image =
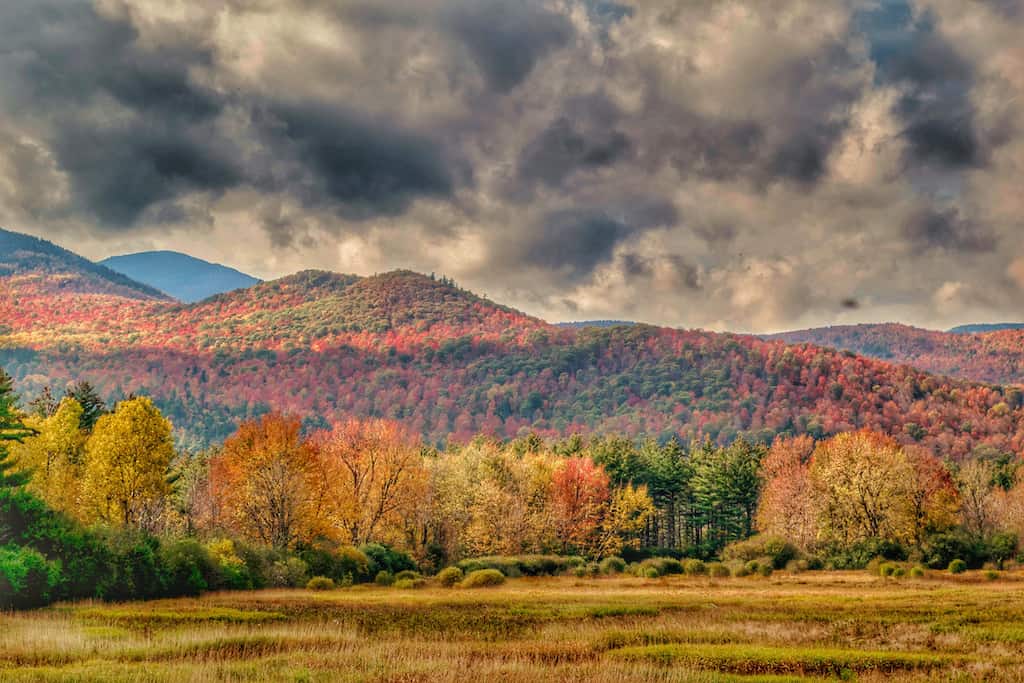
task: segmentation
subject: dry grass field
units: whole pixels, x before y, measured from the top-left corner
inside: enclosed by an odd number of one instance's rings
[[[209,680],[376,681],[538,681],[620,683],[625,681],[950,680],[1024,680],[1024,575],[1005,573],[993,581],[974,571],[957,577],[938,573],[922,579],[887,579],[860,572],[812,572],[745,578],[672,577],[653,580],[630,577],[515,579],[499,587],[473,590],[430,586],[414,590],[366,586],[322,592],[283,590],[210,594],[200,598],[121,604],[65,604],[34,612],[0,614],[0,680],[204,681]]]

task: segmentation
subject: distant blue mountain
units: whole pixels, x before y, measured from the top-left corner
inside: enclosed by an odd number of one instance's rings
[[[978,324],[971,324],[959,326],[950,329],[948,332],[956,334],[962,334],[985,333],[1006,330],[1013,330],[1024,329],[1024,323],[1017,323],[1008,322],[1004,323]]]
[[[208,262],[182,253],[170,251],[151,251],[111,257],[99,262],[103,266],[160,290],[183,302],[190,303],[200,301],[216,294],[249,287],[259,283],[258,279],[229,267]]]

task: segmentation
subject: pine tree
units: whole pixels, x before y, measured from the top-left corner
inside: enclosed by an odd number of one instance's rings
[[[33,431],[24,424],[17,409],[17,397],[13,389],[13,379],[0,367],[0,487],[15,487],[24,485],[30,478],[29,473],[22,471],[15,471],[16,463],[10,454],[5,442],[20,442],[23,438],[32,435]]]
[[[83,409],[80,426],[83,431],[91,432],[95,426],[100,417],[108,412],[106,404],[89,382],[82,380],[67,388],[66,396],[75,399]],[[134,398],[130,395],[129,399]]]

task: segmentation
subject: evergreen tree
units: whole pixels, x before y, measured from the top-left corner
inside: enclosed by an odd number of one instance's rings
[[[106,404],[89,382],[82,380],[69,387],[66,392],[67,397],[75,399],[82,408],[81,429],[87,432],[91,432],[101,416],[108,412]]]
[[[13,379],[0,367],[0,487],[14,487],[24,485],[29,479],[29,473],[15,471],[16,463],[11,456],[6,442],[20,442],[23,438],[32,435],[33,431],[24,424],[17,409],[17,397],[13,389]]]

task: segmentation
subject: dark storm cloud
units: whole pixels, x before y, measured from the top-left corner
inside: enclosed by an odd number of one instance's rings
[[[980,288],[993,292],[990,303],[1019,301],[1008,273],[1024,272],[1023,205],[1012,181],[1023,163],[1020,66],[1021,0],[797,0],[706,2],[655,0],[282,0],[165,3],[160,0],[0,0],[0,222],[80,236],[90,244],[147,248],[152,241],[231,245],[265,278],[312,266],[367,272],[397,267],[449,272],[474,288],[515,293],[508,300],[554,318],[572,304],[582,316],[615,317],[628,310],[641,319],[752,330],[825,322],[840,316],[902,315],[907,301],[951,315]],[[233,233],[252,227],[256,234],[241,245]]]
[[[638,199],[601,210],[575,209],[557,211],[546,214],[523,252],[523,259],[527,264],[556,271],[572,282],[588,278],[598,266],[612,261],[616,247],[647,230],[672,224],[678,217],[673,205],[658,200]],[[640,264],[634,258],[633,264]]]
[[[78,1],[54,3],[22,3],[16,1],[0,10],[0,32],[5,48],[20,56],[12,61],[17,79],[12,87],[23,88],[26,99],[12,102],[16,116],[22,106],[31,108],[33,114],[52,121],[47,140],[62,172],[67,174],[76,210],[94,216],[103,228],[118,229],[134,225],[149,207],[192,191],[218,192],[240,183],[243,173],[231,141],[221,139],[208,122],[223,109],[221,97],[190,82],[188,68],[210,62],[210,51],[200,47],[141,50],[136,30],[124,21],[100,16],[90,4]]]
[[[929,208],[914,213],[904,225],[903,230],[905,236],[914,247],[920,249],[938,249],[959,250],[967,252],[991,252],[997,247],[997,241],[991,231],[962,216],[959,210],[955,208],[940,210]]]
[[[632,145],[627,135],[620,131],[612,129],[600,129],[589,132],[580,131],[567,117],[561,117],[543,131],[523,149],[517,167],[517,178],[527,183],[541,182],[549,186],[558,186],[577,170],[609,166],[630,153]]]
[[[335,204],[343,215],[357,219],[383,215],[396,215],[405,210],[412,199],[419,196],[445,197],[452,193],[458,166],[450,162],[440,144],[426,136],[417,134],[381,120],[373,120],[340,107],[321,103],[275,106],[264,127],[271,145],[279,148],[308,170],[310,179],[298,178],[296,192],[308,206]]]
[[[928,12],[916,17],[909,3],[902,0],[888,0],[875,9],[861,16],[862,27],[869,39],[871,52],[877,66],[878,79],[882,83],[899,85],[906,90],[895,108],[904,124],[903,135],[913,162],[936,164],[949,167],[967,167],[981,162],[983,153],[976,128],[975,113],[969,95],[975,76],[973,67],[938,30],[935,17]]]
[[[588,276],[600,264],[610,261],[617,245],[637,233],[638,229],[606,214],[598,212],[569,210],[554,213],[545,217],[536,241],[529,246],[524,256],[527,263],[544,268],[564,272],[568,278],[573,280]]]
[[[442,15],[442,22],[467,48],[472,58],[495,91],[506,92],[518,86],[532,71],[539,60],[554,50],[567,44],[574,34],[572,25],[565,15],[553,11],[533,0],[519,0],[515,2],[504,0],[463,0],[447,4]]]
[[[126,125],[111,124],[100,127],[86,127],[68,122],[57,134],[53,150],[62,168],[72,179],[72,190],[80,206],[94,214],[103,226],[113,228],[131,226],[153,205],[193,191],[216,192],[235,186],[242,180],[244,171],[237,164],[237,159],[231,149],[220,149],[216,135],[204,136],[201,130],[180,127],[163,122],[135,120]],[[164,222],[176,214],[165,214]]]

